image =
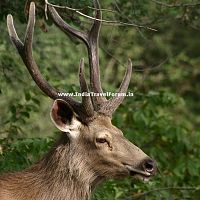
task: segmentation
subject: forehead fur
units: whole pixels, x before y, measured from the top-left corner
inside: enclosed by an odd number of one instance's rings
[[[92,129],[97,131],[100,130],[105,129],[106,131],[106,129],[110,131],[108,132],[117,132],[115,133],[121,132],[118,128],[113,125],[111,121],[111,118],[103,115],[99,115],[98,117],[93,120],[93,121],[88,124],[88,126]]]

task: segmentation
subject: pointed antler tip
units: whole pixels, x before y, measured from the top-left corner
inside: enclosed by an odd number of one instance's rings
[[[7,16],[7,20],[12,20],[13,18],[11,14],[8,14]]]
[[[130,71],[132,71],[133,66],[132,61],[129,57],[128,62],[127,69]]]
[[[16,36],[16,32],[14,26],[13,20],[13,16],[10,14],[8,14],[7,17],[7,26],[9,35],[12,41],[12,37],[15,37]]]
[[[35,8],[35,2],[31,2],[30,5],[30,7]]]
[[[132,65],[132,61],[131,58],[128,58],[128,64]]]
[[[29,18],[31,15],[35,15],[35,3],[33,2],[30,3],[29,14]]]
[[[13,24],[13,16],[10,14],[8,14],[7,17],[7,25],[9,28],[9,25]]]
[[[102,15],[101,8],[100,4],[98,0],[94,0],[93,3],[95,10],[95,18],[102,20],[100,19],[102,19]],[[94,20],[94,25],[97,24],[101,24],[101,21],[96,20],[95,22]]]
[[[99,0],[94,0],[94,3],[97,4],[98,7],[100,5]]]

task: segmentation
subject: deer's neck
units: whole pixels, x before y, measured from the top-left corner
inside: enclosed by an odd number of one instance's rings
[[[48,198],[44,199],[53,200],[88,200],[92,192],[96,187],[97,184],[102,181],[102,178],[98,177],[92,169],[91,163],[86,163],[86,156],[84,156],[84,152],[80,150],[78,151],[79,147],[73,145],[69,142],[63,142],[66,138],[61,139],[62,142],[58,142],[58,145],[57,145],[37,164],[31,169],[34,173],[37,173],[39,177],[38,180],[42,180],[41,184],[49,191],[47,192]]]
[[[86,162],[82,155],[70,146],[70,143],[66,144],[60,144],[54,147],[51,152],[44,157],[41,161],[34,165],[26,171],[17,173],[9,177],[16,183],[16,187],[12,186],[15,191],[13,191],[17,200],[37,200],[88,200],[92,192],[95,188],[98,183],[103,180],[97,176]]]

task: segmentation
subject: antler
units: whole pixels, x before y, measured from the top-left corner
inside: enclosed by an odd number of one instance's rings
[[[51,98],[54,99],[62,99],[69,103],[73,108],[76,113],[80,115],[81,118],[85,120],[90,120],[88,119],[93,118],[94,113],[94,109],[93,109],[90,97],[86,96],[82,98],[82,103],[76,101],[70,97],[66,96],[59,96],[59,91],[58,91],[53,87],[45,80],[40,72],[36,63],[33,57],[32,46],[33,36],[35,21],[35,5],[32,1],[30,5],[30,6],[28,23],[25,35],[24,42],[24,43],[20,40],[18,36],[15,28],[13,23],[13,19],[12,15],[8,15],[7,18],[7,24],[9,35],[11,39],[11,40],[16,47],[20,55],[30,74],[35,82],[42,91]],[[84,65],[83,60],[81,60],[80,69],[80,82],[81,92],[89,92],[86,86],[85,78],[82,72],[83,72]]]
[[[9,35],[12,41],[19,53],[31,76],[41,90],[52,99],[62,99],[69,103],[82,120],[82,121],[87,122],[91,120],[95,117],[95,113],[100,113],[109,116],[113,113],[123,100],[125,96],[116,96],[108,100],[103,96],[83,96],[81,103],[76,101],[72,98],[68,96],[58,96],[59,92],[53,87],[45,80],[40,72],[36,63],[33,57],[32,47],[33,35],[35,23],[35,6],[34,2],[31,2],[30,6],[28,23],[24,39],[24,43],[20,40],[17,34],[13,23],[13,19],[12,15],[7,15],[7,23]],[[101,94],[103,93],[100,80],[98,49],[99,33],[101,25],[101,21],[102,17],[100,6],[98,0],[94,0],[95,12],[95,19],[91,28],[89,32],[87,33],[77,30],[65,22],[59,15],[53,6],[49,5],[48,4],[48,8],[54,22],[63,32],[68,33],[82,40],[86,44],[88,52],[89,59],[90,73],[90,89],[92,92]],[[118,91],[120,93],[125,93],[127,90],[130,81],[132,69],[132,65],[130,59],[124,78]],[[84,74],[84,62],[83,58],[80,62],[79,79],[81,92],[90,92],[87,85]]]
[[[100,5],[98,0],[94,0],[95,14],[95,19],[92,26],[91,27],[90,31],[86,33],[78,30],[74,28],[65,22],[60,16],[56,10],[52,5],[48,5],[48,9],[54,22],[61,30],[67,34],[70,34],[78,38],[84,42],[86,44],[88,52],[90,71],[90,86],[91,92],[102,94],[103,93],[100,80],[99,61],[98,50],[99,34],[100,30],[102,21],[102,15]],[[108,100],[103,96],[99,95],[101,96],[91,96],[92,103],[95,111],[99,113],[111,116],[112,114],[122,102],[124,98],[124,96],[116,96]],[[118,91],[118,93],[126,93],[131,78],[132,70],[132,64],[130,59],[128,63],[127,69],[123,80]]]

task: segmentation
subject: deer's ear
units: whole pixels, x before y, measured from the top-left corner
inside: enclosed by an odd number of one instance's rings
[[[63,132],[67,132],[69,134],[73,137],[77,137],[79,134],[79,129],[81,125],[81,123],[77,118],[73,110],[69,104],[63,100],[59,99],[55,100],[52,106],[50,115],[53,122],[57,128]]]

